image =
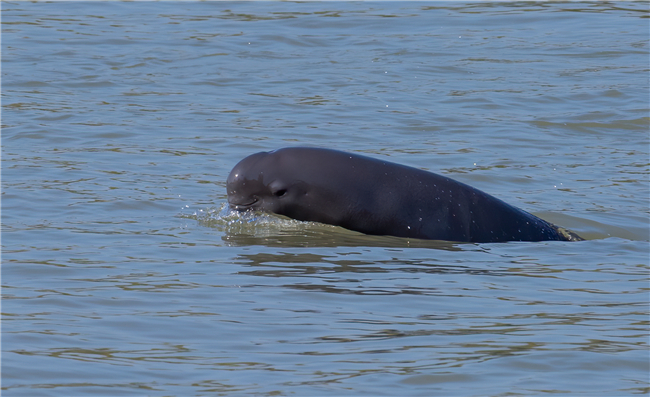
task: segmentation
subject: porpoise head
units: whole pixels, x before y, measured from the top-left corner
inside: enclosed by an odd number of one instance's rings
[[[346,184],[341,175],[351,172],[351,165],[345,162],[351,158],[346,153],[317,148],[284,148],[273,151],[256,153],[241,160],[233,169],[227,179],[227,194],[230,207],[238,211],[253,210],[278,214],[302,221],[312,221],[337,225],[346,225],[353,207],[347,203],[359,201],[349,196],[355,190]]]
[[[256,153],[241,160],[233,169],[227,179],[227,188],[228,202],[231,208],[240,211],[254,210],[284,215],[301,220],[308,220],[301,209],[305,205],[310,206],[308,197],[309,185],[299,178],[299,170],[295,170],[295,163],[277,151]]]

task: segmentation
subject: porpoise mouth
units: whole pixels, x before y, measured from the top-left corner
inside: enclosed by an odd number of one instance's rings
[[[233,200],[228,200],[229,206],[233,209],[239,211],[246,211],[252,209],[253,206],[259,201],[258,198],[254,197],[255,198],[251,198],[249,201],[243,202],[237,202]]]

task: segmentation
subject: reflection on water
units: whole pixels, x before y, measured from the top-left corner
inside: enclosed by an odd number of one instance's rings
[[[432,264],[420,259],[409,260],[405,259],[377,260],[373,261],[361,260],[339,259],[339,255],[324,255],[285,253],[279,254],[260,253],[258,254],[241,255],[233,262],[249,267],[255,268],[256,270],[242,271],[238,273],[258,276],[275,277],[298,276],[304,275],[311,277],[317,275],[324,277],[330,275],[335,277],[340,273],[357,273],[361,274],[384,273],[398,274],[403,273],[409,273],[418,275],[437,274],[476,274],[497,276],[506,274],[501,270],[479,269],[471,266],[453,265],[448,263],[438,264]],[[354,255],[348,252],[344,257]],[[368,249],[362,247],[362,251]]]

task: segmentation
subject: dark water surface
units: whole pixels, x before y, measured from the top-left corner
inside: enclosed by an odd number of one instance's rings
[[[649,394],[649,87],[648,2],[549,3],[337,2],[315,3],[138,2],[58,3],[2,2],[2,396],[378,395],[443,396],[615,396]],[[225,180],[231,168],[249,153],[297,145],[323,146],[370,155],[448,175],[582,235],[585,242],[462,244],[365,236],[334,227],[290,221],[271,216],[239,217],[225,209]]]

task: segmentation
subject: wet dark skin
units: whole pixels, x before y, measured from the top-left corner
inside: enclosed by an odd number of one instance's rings
[[[470,186],[437,174],[383,160],[335,150],[319,148],[294,147],[253,154],[239,162],[232,170],[227,180],[228,201],[231,208],[240,211],[254,210],[282,215],[301,221],[312,221],[339,226],[366,234],[461,242],[543,241],[550,240],[572,241],[582,239],[578,236]]]

